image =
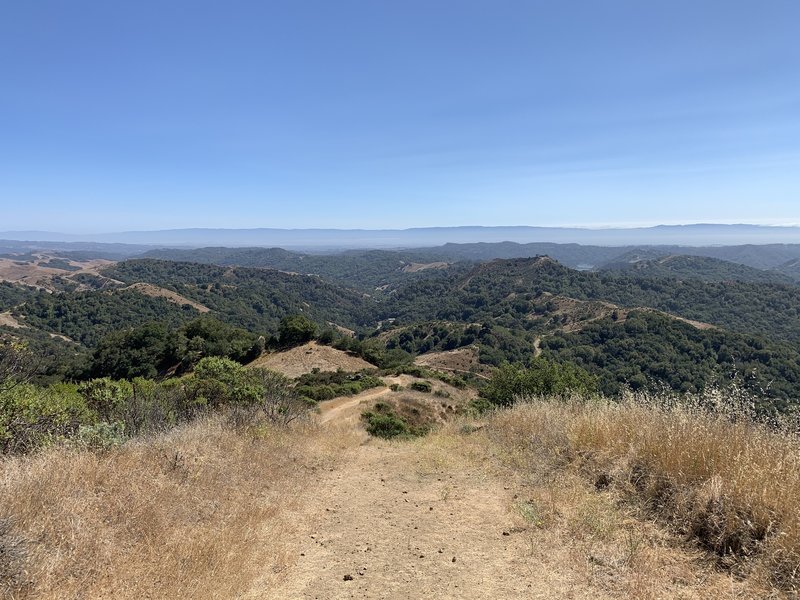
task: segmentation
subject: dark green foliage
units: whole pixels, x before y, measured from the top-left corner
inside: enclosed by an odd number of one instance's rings
[[[186,341],[186,353],[183,359],[184,365],[190,365],[195,363],[201,358],[208,356],[226,357],[241,363],[252,361],[260,355],[264,348],[263,339],[240,328],[234,327],[208,316],[204,316],[187,323],[179,332]]]
[[[797,398],[800,393],[800,354],[793,346],[767,343],[757,338],[718,330],[701,330],[667,317],[649,312],[631,312],[624,324],[615,323],[612,319],[603,319],[587,325],[579,332],[557,335],[544,339],[543,346],[550,356],[582,366],[597,376],[603,393],[616,396],[623,387],[654,389],[665,386],[676,392],[700,392],[707,389],[736,383],[764,400],[764,408],[785,409],[787,400]]]
[[[389,403],[377,402],[370,411],[363,412],[361,418],[367,431],[371,435],[385,439],[398,438],[407,438],[426,435],[431,430],[431,423],[427,422],[425,418],[417,407],[413,406],[400,407],[395,411]]]
[[[104,275],[129,283],[146,282],[174,291],[211,309],[215,317],[229,324],[254,332],[273,334],[278,332],[280,320],[286,316],[303,314],[316,323],[332,322],[353,329],[368,325],[371,320],[368,300],[361,294],[330,284],[315,276],[295,275],[265,269],[243,268],[226,268],[210,265],[171,262],[159,260],[131,260],[119,263],[104,271]]]
[[[81,267],[70,264],[66,259],[54,257],[47,261],[40,263],[41,266],[56,269],[73,272],[81,269]]]
[[[187,261],[224,266],[257,267],[319,276],[327,280],[372,293],[386,291],[377,288],[393,287],[405,281],[440,277],[444,271],[435,269],[408,272],[403,269],[410,263],[435,262],[441,260],[436,254],[414,251],[356,250],[324,255],[293,252],[277,248],[202,248],[190,250],[162,249],[147,252],[145,256],[173,261]]]
[[[791,284],[792,278],[774,271],[768,271],[713,258],[697,256],[673,255],[652,259],[634,260],[639,257],[630,257],[632,260],[620,260],[604,265],[602,271],[616,271],[626,275],[647,278],[658,278],[689,279],[720,282],[727,281],[776,283]]]
[[[537,296],[547,293],[585,300],[600,300],[630,307],[651,307],[686,318],[710,323],[745,333],[761,335],[768,331],[775,337],[788,341],[800,341],[800,287],[792,285],[668,278],[647,278],[611,273],[588,273],[571,270],[547,258],[536,258],[494,262],[478,267],[461,287],[463,302],[476,307],[501,304],[507,314],[511,312],[510,294],[530,294]]]
[[[377,412],[365,411],[361,416],[367,431],[370,435],[387,439],[403,436],[404,437],[410,435],[410,430],[408,424],[401,418],[390,411],[384,412]]]
[[[175,332],[169,332],[163,323],[148,323],[139,327],[111,333],[101,340],[93,354],[91,368],[91,377],[110,377],[120,379],[131,379],[135,377],[143,377],[154,378],[169,368],[176,365],[179,360],[179,339]]]
[[[248,362],[258,357],[263,349],[263,340],[241,329],[233,327],[208,316],[203,316],[189,322],[177,330],[169,330],[163,323],[148,323],[141,326],[113,333],[103,338],[94,350],[90,370],[90,377],[132,378],[137,377],[153,378],[165,373],[168,369],[178,367],[183,371],[189,368],[203,358],[212,356],[229,358],[238,362]]]
[[[496,406],[509,406],[519,399],[548,396],[555,397],[572,394],[589,395],[597,392],[597,380],[583,369],[570,364],[563,364],[540,357],[533,360],[528,368],[507,364],[500,367],[494,374],[486,386],[481,389],[481,396]]]
[[[777,408],[800,397],[800,363],[796,346],[800,339],[800,290],[799,286],[737,281],[730,278],[753,273],[719,261],[681,257],[660,260],[658,253],[644,257],[657,266],[642,268],[649,273],[578,272],[545,257],[499,261],[478,265],[465,275],[466,263],[423,277],[409,277],[402,270],[403,260],[423,262],[465,250],[445,246],[438,257],[424,251],[363,253],[315,257],[269,250],[274,259],[307,266],[296,272],[314,272],[313,264],[324,264],[343,279],[352,266],[354,282],[364,265],[362,284],[390,266],[400,274],[390,288],[367,296],[327,282],[317,276],[293,275],[270,270],[148,260],[124,261],[107,270],[106,275],[127,283],[143,282],[169,289],[212,309],[202,319],[195,309],[128,289],[51,293],[0,284],[0,301],[30,328],[4,329],[48,358],[37,374],[37,381],[53,381],[61,378],[163,376],[181,372],[208,355],[246,361],[258,355],[267,339],[272,346],[280,328],[302,315],[302,327],[284,327],[284,342],[308,340],[313,324],[335,323],[355,329],[359,334],[351,339],[326,328],[319,338],[383,368],[408,369],[417,354],[474,346],[483,365],[500,366],[506,361],[530,367],[539,346],[547,359],[582,367],[600,378],[603,392],[614,395],[626,387],[695,392],[733,377]],[[738,248],[739,258],[761,256],[767,263],[786,263],[795,248]],[[652,310],[646,319],[631,308],[649,306],[670,314],[714,324],[720,328],[701,331]],[[49,338],[45,332],[61,333],[80,342],[80,346]],[[605,262],[631,249],[608,249],[609,256],[598,254]],[[577,260],[583,248],[559,248]],[[322,387],[314,395],[322,398],[339,391]],[[608,309],[608,301],[622,307],[618,310]],[[489,250],[475,246],[476,255]],[[91,354],[91,365],[82,363]]]
[[[41,291],[17,309],[31,326],[65,336],[86,346],[93,347],[105,336],[120,330],[140,326],[157,320],[172,328],[176,328],[184,322],[197,317],[199,313],[188,305],[181,307],[163,298],[150,297],[132,289],[124,289],[111,292],[80,292],[64,294],[49,294]]]
[[[3,281],[0,284],[0,311],[7,311],[19,305],[32,300],[37,296],[37,291],[33,288],[24,285],[14,284]]]
[[[317,329],[317,325],[305,316],[301,315],[291,315],[283,318],[280,323],[279,330],[279,341],[282,347],[288,348],[298,346],[314,339]]]
[[[410,389],[416,391],[424,393],[431,393],[432,389],[431,383],[426,381],[415,381],[410,384]]]
[[[315,401],[329,400],[336,397],[354,395],[375,387],[384,386],[383,382],[379,378],[363,372],[357,373],[349,373],[342,371],[334,372],[314,372],[303,375],[296,379],[296,384],[295,388],[298,394]]]
[[[31,379],[36,369],[36,358],[27,345],[9,336],[0,336],[0,392],[10,389]]]

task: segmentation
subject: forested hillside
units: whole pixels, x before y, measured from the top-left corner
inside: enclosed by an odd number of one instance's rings
[[[384,286],[395,285],[401,282],[420,278],[435,277],[452,265],[431,263],[442,262],[437,253],[425,251],[386,251],[382,250],[352,251],[329,254],[306,254],[275,248],[202,248],[191,250],[163,249],[146,252],[145,256],[173,261],[188,261],[205,264],[273,269],[294,273],[316,275],[331,281],[370,293],[374,293]]]
[[[547,257],[452,263],[403,262],[392,252],[361,252],[327,256],[302,255],[281,250],[208,249],[208,261],[273,261],[270,269],[145,259],[122,261],[82,277],[98,279],[100,289],[49,291],[8,283],[0,285],[0,311],[8,316],[0,326],[6,334],[25,340],[45,358],[44,375],[49,381],[61,377],[157,375],[212,355],[248,361],[266,345],[279,344],[282,322],[300,314],[327,343],[335,343],[376,363],[396,364],[420,354],[474,346],[482,364],[493,368],[507,362],[529,365],[536,355],[580,366],[598,377],[601,391],[615,396],[625,388],[642,389],[665,387],[679,393],[696,392],[733,381],[761,395],[767,404],[783,408],[800,394],[800,287],[789,283],[773,283],[765,272],[713,259],[692,257],[646,260],[599,272],[573,270]],[[292,269],[310,266],[326,274],[307,275]],[[368,290],[379,281],[390,281],[377,290]]]
[[[764,270],[714,258],[698,256],[675,255],[655,258],[644,258],[638,251],[618,258],[602,267],[601,271],[614,271],[639,277],[689,279],[699,279],[705,281],[731,281],[794,284],[794,278],[774,270]]]

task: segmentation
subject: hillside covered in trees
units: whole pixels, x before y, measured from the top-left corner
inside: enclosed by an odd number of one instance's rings
[[[168,252],[201,260],[195,263],[151,258],[115,262],[92,273],[67,274],[95,284],[46,290],[12,283],[0,283],[0,313],[7,315],[0,324],[4,335],[24,340],[43,357],[39,377],[44,381],[106,377],[160,376],[190,367],[204,356],[220,356],[247,363],[264,349],[280,346],[282,322],[301,315],[314,329],[310,335],[363,356],[374,363],[399,364],[421,354],[474,347],[480,362],[490,368],[509,362],[528,366],[537,355],[578,366],[595,375],[604,394],[617,395],[625,389],[670,389],[677,393],[691,393],[734,382],[760,395],[766,408],[787,409],[800,394],[800,288],[782,274],[706,257],[644,258],[640,252],[599,271],[573,270],[546,256],[478,261],[480,244],[459,250],[472,258],[460,261],[448,246],[436,250],[351,252],[333,255],[304,255],[277,249],[211,249]],[[560,249],[578,259],[583,247]]]

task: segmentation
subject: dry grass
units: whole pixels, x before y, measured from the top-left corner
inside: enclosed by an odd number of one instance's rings
[[[341,370],[351,372],[374,369],[375,366],[356,356],[352,356],[346,352],[314,342],[310,342],[301,346],[283,351],[265,354],[249,364],[248,366],[268,369],[279,372],[292,379],[311,372],[315,369],[325,372]]]
[[[102,453],[63,448],[0,461],[0,598],[206,598],[263,597],[307,568],[298,558],[308,543],[304,522],[316,507],[338,524],[338,500],[370,493],[413,525],[416,507],[395,496],[419,478],[423,507],[481,489],[501,503],[492,527],[507,527],[506,532],[486,530],[510,545],[494,557],[510,577],[537,582],[540,597],[655,598],[783,598],[797,591],[800,449],[797,439],[753,424],[688,407],[667,407],[654,403],[527,402],[479,420],[450,419],[431,435],[411,442],[362,444],[362,434],[345,420],[280,429],[233,430],[219,417]],[[357,539],[361,530],[394,521],[380,510],[343,525]],[[445,537],[459,555],[467,550],[449,529]],[[380,538],[387,547],[402,547],[408,538]],[[342,566],[353,556],[324,556]],[[468,488],[456,488],[455,480],[472,482]],[[391,490],[383,484],[396,480],[400,487]],[[333,485],[341,487],[334,496],[325,493]],[[383,459],[391,448],[402,448]]]
[[[130,444],[104,454],[59,448],[31,457],[8,459],[0,464],[0,525],[0,568],[6,587],[0,586],[0,594],[13,598],[189,598],[233,597],[249,587],[253,578],[267,571],[279,578],[285,556],[281,538],[296,526],[291,515],[319,471],[331,467],[340,447],[351,443],[340,430],[303,425],[304,431],[269,429],[247,432],[233,431],[217,419],[181,428],[161,437]]]
[[[715,567],[724,567],[737,576],[746,576],[752,585],[771,592],[797,593],[800,555],[800,441],[792,435],[779,433],[748,421],[687,406],[668,406],[641,397],[617,404],[608,402],[525,403],[491,417],[487,433],[504,453],[504,460],[532,484],[575,474],[590,486],[593,496],[608,495],[639,511],[639,516],[652,517],[670,526],[670,530],[718,557]],[[568,506],[560,497],[546,503],[540,497],[534,504],[552,509],[536,512],[543,523]],[[612,530],[616,527],[597,521],[589,510],[590,529]]]

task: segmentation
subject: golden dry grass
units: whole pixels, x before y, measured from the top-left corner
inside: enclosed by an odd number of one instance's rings
[[[794,436],[777,432],[743,419],[733,420],[728,416],[691,407],[665,406],[641,398],[620,403],[603,402],[525,403],[493,415],[487,431],[516,471],[536,482],[575,472],[586,482],[638,510],[640,516],[655,517],[684,539],[717,558],[715,567],[725,567],[738,576],[744,576],[763,593],[797,593],[800,560],[800,441]],[[550,515],[562,510],[563,501],[555,499]]]
[[[324,558],[343,568],[362,532],[386,525],[381,547],[404,548],[418,510],[401,489],[418,493],[428,507],[441,500],[455,519],[487,527],[485,548],[454,530],[437,531],[438,519],[430,518],[431,535],[445,539],[455,554],[492,548],[496,569],[515,582],[530,581],[539,597],[655,598],[786,598],[797,592],[800,447],[797,440],[751,423],[693,409],[628,402],[529,402],[479,419],[453,418],[427,437],[408,442],[363,443],[363,434],[347,420],[287,428],[233,429],[218,417],[101,453],[63,447],[0,462],[0,595],[12,598],[201,598],[268,597],[304,573],[309,514],[330,521],[332,539],[346,531],[353,538],[348,551]],[[475,511],[473,498],[493,497],[493,519]],[[357,515],[338,523],[355,494],[365,500]],[[399,513],[392,516],[366,508],[382,502]],[[432,570],[429,590],[443,584]],[[404,518],[405,529],[392,526]]]
[[[295,378],[318,369],[324,372],[341,370],[351,372],[355,372],[363,370],[375,369],[375,366],[358,357],[332,347],[321,345],[315,342],[311,342],[288,350],[265,354],[253,361],[248,366],[268,369],[279,372],[291,378]]]
[[[185,427],[159,437],[130,444],[103,454],[55,447],[36,456],[7,459],[0,463],[0,516],[8,525],[4,540],[16,543],[14,561],[6,566],[17,570],[0,587],[0,593],[12,598],[233,598],[265,571],[280,573],[283,559],[282,535],[294,526],[291,514],[320,470],[330,468],[349,433],[307,425],[288,430],[264,429],[251,434],[232,430],[216,419]]]

